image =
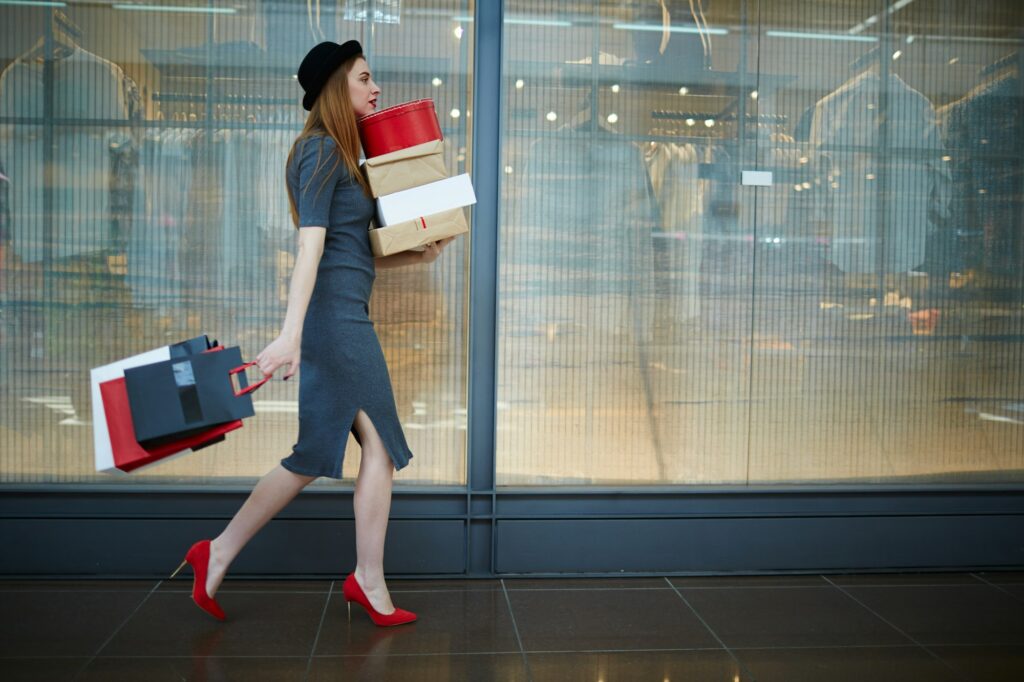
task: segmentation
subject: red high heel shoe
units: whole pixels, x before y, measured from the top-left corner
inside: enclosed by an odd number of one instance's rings
[[[187,552],[183,561],[170,577],[171,579],[175,577],[187,563],[191,566],[194,574],[192,597],[197,606],[222,622],[226,617],[224,612],[214,599],[208,595],[205,589],[210,555],[210,540],[203,540],[194,544]]]
[[[366,611],[376,626],[387,627],[400,625],[417,621],[417,614],[396,607],[393,613],[385,615],[380,613],[374,609],[355,577],[354,573],[348,575],[343,584],[343,595],[347,603],[349,615],[351,621],[351,602],[354,601],[360,604]]]

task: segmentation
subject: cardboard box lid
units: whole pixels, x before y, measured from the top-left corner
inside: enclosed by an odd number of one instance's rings
[[[364,162],[367,167],[377,167],[404,160],[442,153],[444,149],[444,140],[434,140],[425,143],[379,156],[370,158]]]

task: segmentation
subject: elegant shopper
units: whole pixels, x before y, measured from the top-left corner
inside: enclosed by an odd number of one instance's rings
[[[240,510],[217,538],[198,542],[185,555],[194,572],[193,599],[205,611],[222,620],[225,614],[213,598],[230,564],[247,542],[308,484],[321,475],[339,479],[350,430],[363,450],[354,495],[357,565],[344,582],[345,601],[361,603],[376,625],[397,625],[414,621],[417,615],[393,606],[384,578],[383,556],[394,472],[408,464],[412,455],[404,438],[383,353],[367,311],[376,267],[393,267],[434,261],[451,239],[429,245],[424,252],[406,252],[375,259],[370,250],[368,228],[375,206],[358,166],[361,149],[356,120],[377,110],[380,93],[357,41],[340,44],[324,42],[311,49],[299,67],[298,80],[305,93],[302,104],[311,113],[288,158],[286,178],[293,219],[298,230],[298,250],[282,332],[255,359],[266,376],[287,365],[285,380],[295,375],[301,362],[298,441],[290,455],[261,479]]]

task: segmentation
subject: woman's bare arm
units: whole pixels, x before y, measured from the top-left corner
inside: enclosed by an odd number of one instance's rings
[[[298,232],[298,250],[290,284],[287,310],[281,332],[278,337],[257,356],[256,361],[265,375],[269,375],[285,364],[290,366],[284,377],[285,381],[297,372],[300,362],[300,351],[303,326],[308,306],[315,284],[318,266],[323,253],[326,233],[326,227],[301,227]]]

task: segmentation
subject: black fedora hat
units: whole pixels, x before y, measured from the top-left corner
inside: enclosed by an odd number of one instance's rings
[[[363,53],[360,43],[355,40],[350,40],[342,44],[331,42],[322,42],[312,48],[303,59],[298,69],[297,78],[299,83],[305,92],[302,103],[305,110],[310,111],[313,105],[327,81],[337,68],[347,60]]]

